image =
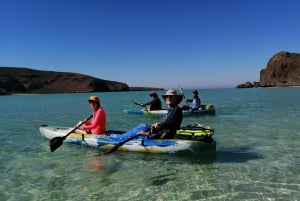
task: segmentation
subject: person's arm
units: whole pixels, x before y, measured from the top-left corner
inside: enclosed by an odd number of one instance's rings
[[[201,104],[201,99],[199,98],[197,98],[197,103],[196,104],[197,108],[199,108]]]
[[[178,107],[175,107],[170,113],[166,119],[164,120],[166,121],[161,122],[157,127],[153,129],[153,132],[157,132],[161,131],[166,128],[172,128],[176,127],[177,124],[180,118],[180,113],[182,112],[178,110],[182,110]]]
[[[193,109],[198,109],[200,106],[200,99],[199,98],[195,98],[195,104]]]
[[[148,105],[151,105],[154,101],[154,99],[151,100],[145,103],[141,104],[142,107],[144,107]]]
[[[87,120],[86,120],[84,124],[84,126],[90,125],[91,123],[91,121]]]
[[[188,102],[192,102],[194,100],[192,99],[187,99],[184,101]]]
[[[90,130],[96,128],[100,123],[101,125],[103,117],[104,113],[104,112],[100,107],[97,112],[94,113],[94,117],[90,123],[90,124],[84,126],[83,129],[84,130]]]

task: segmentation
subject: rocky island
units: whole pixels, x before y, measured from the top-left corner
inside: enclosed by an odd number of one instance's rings
[[[125,83],[115,81],[105,80],[81,74],[68,72],[42,71],[28,68],[8,67],[0,67],[0,95],[15,94],[23,94],[46,93],[73,93],[96,92],[106,92],[119,91],[142,90],[152,90],[150,89],[158,90],[157,88],[137,87],[130,87]]]
[[[237,88],[241,88],[264,87],[281,87],[300,86],[300,54],[296,53],[292,53],[284,51],[281,51],[273,56],[268,62],[266,67],[260,71],[260,78],[259,82],[252,82],[254,83],[248,82],[238,85]]]

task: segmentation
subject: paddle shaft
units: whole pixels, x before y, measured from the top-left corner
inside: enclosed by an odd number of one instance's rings
[[[140,104],[132,100],[131,100],[134,104],[140,106],[144,108],[144,111],[148,112],[148,111],[147,107],[142,106],[142,104]]]
[[[189,107],[190,107],[188,102],[187,101],[187,100],[183,92],[183,90],[184,89],[180,88],[180,91],[188,106]]]
[[[132,100],[131,100],[135,105],[139,105],[139,106],[143,107],[142,104],[140,104]]]
[[[85,121],[83,121],[75,127],[64,136],[65,139],[67,136],[68,136],[81,126],[88,120],[92,118],[94,116],[93,115],[89,116]]]
[[[103,155],[109,154],[115,152],[117,150],[118,150],[119,147],[131,140],[141,135],[140,133],[137,134],[121,142],[116,145],[111,149],[105,152]]]

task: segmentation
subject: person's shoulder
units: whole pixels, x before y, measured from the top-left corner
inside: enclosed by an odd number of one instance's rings
[[[105,109],[101,107],[99,107],[97,111],[100,112],[105,112]]]
[[[180,106],[178,104],[172,109],[179,110],[181,111],[182,110]]]

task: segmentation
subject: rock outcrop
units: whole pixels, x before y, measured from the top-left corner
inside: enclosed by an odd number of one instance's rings
[[[260,86],[263,87],[275,87],[296,86],[300,86],[300,54],[296,53],[291,53],[282,51],[273,56],[269,61],[266,68],[261,70],[260,75]]]
[[[283,87],[296,86],[300,86],[300,54],[296,53],[292,53],[284,51],[281,51],[273,56],[268,62],[266,68],[260,71],[260,81],[251,83],[250,81],[238,85],[237,88],[241,88],[264,87]]]
[[[249,80],[248,82],[242,83],[244,84],[240,84],[236,87],[239,88],[253,88],[254,87],[255,88],[260,86],[259,82],[254,81],[252,84]]]
[[[66,72],[43,71],[26,68],[0,67],[0,95],[6,94],[27,93],[64,93],[87,92],[98,92],[121,91],[128,91],[129,89],[128,85],[125,83],[100,79],[82,74]]]

